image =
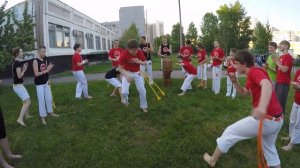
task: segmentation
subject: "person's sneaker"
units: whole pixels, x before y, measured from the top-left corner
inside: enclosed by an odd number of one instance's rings
[[[141,108],[142,111],[146,113],[149,111],[145,108]]]
[[[183,92],[179,94],[177,95],[179,96],[184,96],[186,94]]]

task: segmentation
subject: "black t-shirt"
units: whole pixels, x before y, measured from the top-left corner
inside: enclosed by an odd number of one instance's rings
[[[169,56],[170,54],[170,52],[168,51],[166,51],[170,49],[170,45],[169,44],[165,45],[162,44],[161,47],[161,54],[164,55],[165,55],[165,54]]]
[[[40,76],[34,78],[34,81],[36,85],[42,85],[47,83],[48,81],[48,73],[44,74]],[[44,58],[42,62],[40,59],[36,58],[35,60],[37,61],[38,65],[38,72],[41,72],[46,70],[48,65],[47,61]]]
[[[140,44],[140,50],[141,48],[144,54],[144,56],[145,56],[147,61],[151,60],[151,54],[146,52],[144,52],[143,48],[146,47],[150,48],[150,44],[148,43],[144,44]]]
[[[114,67],[111,69],[107,72],[106,71],[105,78],[105,79],[109,79],[116,78],[118,74],[119,76],[120,72],[115,69],[118,67]]]
[[[23,82],[23,78],[18,78],[17,71],[15,70],[19,67],[20,67],[22,71],[23,63],[19,62],[21,61],[15,60],[14,60],[12,64],[12,72],[13,80],[13,84],[22,84]]]

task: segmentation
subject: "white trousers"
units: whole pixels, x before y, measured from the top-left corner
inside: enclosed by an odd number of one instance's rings
[[[77,81],[76,92],[75,98],[80,98],[82,94],[82,92],[84,97],[89,97],[88,90],[88,85],[87,80],[83,71],[81,70],[78,71],[73,71],[73,75],[74,75]]]
[[[226,96],[230,96],[235,97],[236,95],[236,91],[237,93],[236,89],[233,84],[228,75],[227,76],[227,91]],[[237,73],[234,74],[237,76]]]
[[[291,143],[294,144],[299,144],[300,142],[300,105],[299,105],[294,102],[293,105],[290,116],[289,131],[289,135],[291,138]]]
[[[185,92],[186,92],[187,89],[192,89],[191,83],[196,76],[197,75],[187,74],[186,78],[185,79],[183,84],[182,85],[181,90]]]
[[[222,136],[217,139],[217,144],[222,153],[227,153],[230,148],[236,143],[242,140],[249,139],[255,137],[257,137],[258,133],[259,124],[259,120],[257,120],[253,117],[252,116],[248,116],[248,117],[242,119],[233,124],[226,128],[222,135]],[[276,149],[275,142],[278,134],[281,128],[283,123],[283,118],[279,121],[269,120],[270,119],[265,119],[263,125],[262,136],[263,150],[268,166],[276,166],[280,164],[280,160]]]
[[[121,81],[119,79],[115,78],[110,78],[112,79],[105,79],[107,82],[116,88],[118,88],[122,86]]]
[[[140,73],[141,72],[128,72],[130,77],[134,80],[136,87],[139,93],[140,103],[140,108],[148,108],[146,96],[146,90],[144,84],[144,80]],[[125,103],[128,103],[128,99],[129,91],[130,84],[127,79],[123,76],[122,81],[122,94],[125,100]]]
[[[47,112],[49,113],[53,112],[52,103],[52,96],[49,84],[48,85],[48,81],[46,84],[40,85],[36,85],[37,96],[38,100],[39,111],[40,117],[45,117],[47,116]]]
[[[207,64],[205,63],[203,64],[198,64],[197,69],[197,75],[198,79],[207,80]]]
[[[222,74],[222,68],[219,64],[219,66],[213,66],[212,71],[212,91],[216,94],[218,94],[220,91],[221,80]]]
[[[149,78],[149,82],[152,83],[153,83],[152,67],[152,61],[150,60],[148,60],[146,65],[140,65],[140,69],[142,72],[146,72],[144,71],[147,70],[147,73]]]

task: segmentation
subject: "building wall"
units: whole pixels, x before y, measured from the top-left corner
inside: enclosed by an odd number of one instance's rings
[[[129,28],[132,23],[135,23],[138,29],[139,35],[140,36],[144,36],[145,34],[145,19],[144,10],[144,6],[132,6],[130,7],[121,7],[119,11],[119,16],[121,32],[121,35]]]

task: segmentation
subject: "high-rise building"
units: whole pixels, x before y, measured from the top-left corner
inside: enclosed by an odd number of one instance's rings
[[[138,29],[139,36],[144,36],[145,34],[145,21],[144,6],[131,6],[129,7],[121,7],[119,11],[119,19],[120,23],[121,35],[122,36],[125,31],[130,27],[132,23],[134,23]]]
[[[102,25],[114,32],[119,35],[121,34],[120,23],[119,21],[113,21],[111,22],[105,22],[101,23]]]

